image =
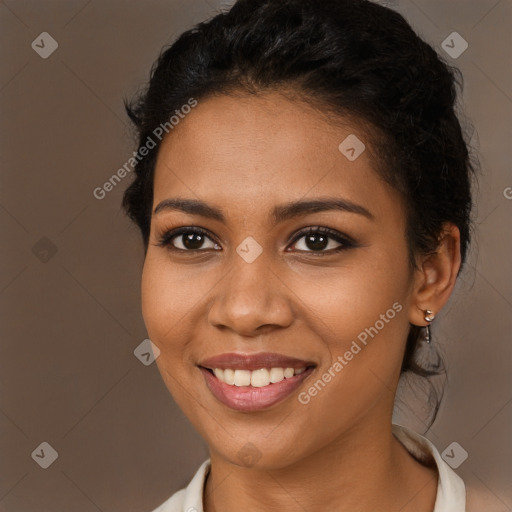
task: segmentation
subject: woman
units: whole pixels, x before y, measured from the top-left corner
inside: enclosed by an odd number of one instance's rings
[[[469,245],[472,168],[455,110],[456,76],[396,12],[366,0],[239,0],[231,10],[185,33],[158,59],[147,91],[127,109],[140,134],[135,179],[125,194],[123,206],[142,231],[146,252],[142,280],[142,310],[148,334],[160,353],[157,364],[170,393],[208,444],[211,457],[199,469],[190,484],[159,507],[157,512],[259,510],[366,512],[464,512],[465,485],[427,439],[390,421],[399,378],[405,371],[425,377],[436,372],[435,365],[420,366],[416,355],[429,336],[429,326],[451,295]]]

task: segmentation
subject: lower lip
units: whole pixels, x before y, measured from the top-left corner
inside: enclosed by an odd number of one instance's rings
[[[273,383],[263,387],[239,386],[229,385],[220,381],[210,371],[200,367],[208,387],[214,396],[225,405],[235,410],[245,412],[251,412],[261,410],[269,407],[283,400],[294,392],[300,385],[313,371],[312,367],[308,368],[302,373],[290,378],[286,378],[278,383]]]

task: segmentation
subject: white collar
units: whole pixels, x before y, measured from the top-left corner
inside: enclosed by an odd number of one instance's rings
[[[439,476],[438,480],[437,495],[433,512],[465,512],[466,495],[464,482],[448,465],[441,457],[435,446],[426,438],[404,426],[392,424],[392,433],[403,445],[411,455],[421,462],[434,461],[437,467]],[[152,512],[204,512],[202,502],[203,490],[206,478],[210,468],[210,459],[201,464],[201,465],[187,487],[175,493],[172,497]]]
[[[392,424],[392,432],[408,451],[411,455],[421,462],[434,459],[439,474],[436,501],[433,512],[465,512],[466,495],[464,482],[443,459],[436,448],[430,440],[408,428],[397,424]]]

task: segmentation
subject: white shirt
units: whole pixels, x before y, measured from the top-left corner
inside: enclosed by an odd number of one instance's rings
[[[403,426],[392,424],[392,432],[412,456],[421,462],[434,460],[438,471],[438,480],[437,495],[433,512],[465,512],[466,495],[464,482],[448,465],[441,457],[437,449],[429,440],[417,433]],[[204,512],[202,500],[204,484],[210,468],[210,461],[208,458],[199,468],[187,487],[179,491],[152,512]]]

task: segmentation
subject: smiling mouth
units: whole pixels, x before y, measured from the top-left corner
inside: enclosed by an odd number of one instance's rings
[[[224,368],[205,369],[215,376],[221,382],[230,386],[241,387],[247,387],[260,388],[270,386],[281,382],[286,379],[290,379],[305,372],[311,365],[298,368],[293,368],[289,367],[285,368],[276,367],[270,368],[263,368],[252,370]]]
[[[211,393],[217,400],[231,409],[243,412],[253,412],[268,408],[289,397],[316,368],[316,363],[276,353],[266,352],[247,354],[234,352],[220,354],[201,361],[197,366],[203,375],[207,387]]]
[[[204,378],[207,387],[211,393],[219,402],[233,410],[244,413],[255,412],[267,409],[282,402],[293,394],[312,373],[317,365],[305,365],[303,361],[301,366],[294,368],[290,366],[282,367],[257,368],[250,370],[243,368],[216,367],[210,368],[198,366]]]

